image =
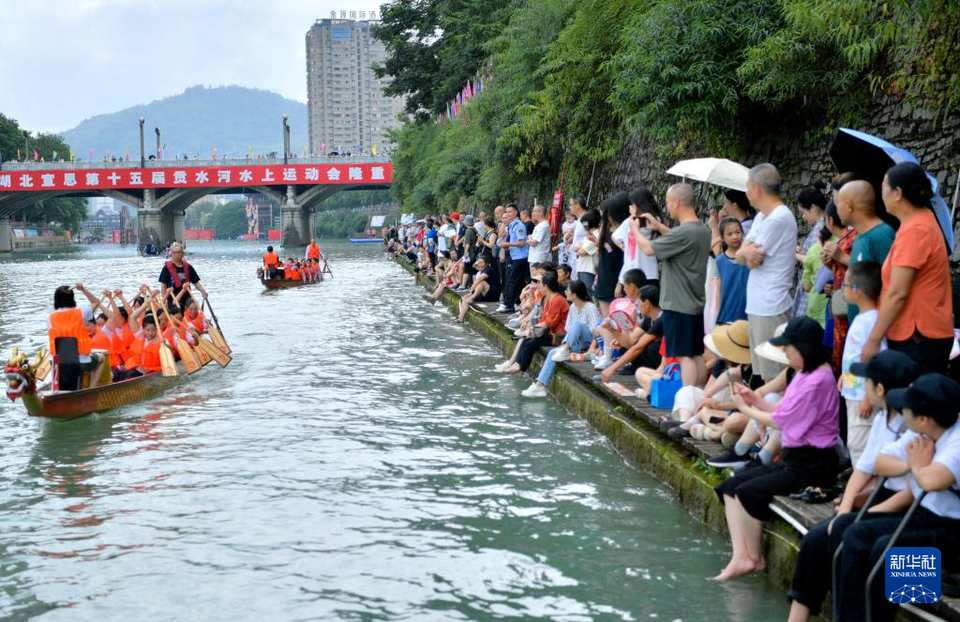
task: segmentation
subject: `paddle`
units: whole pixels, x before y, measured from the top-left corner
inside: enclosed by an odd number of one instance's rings
[[[207,307],[214,322],[214,326],[210,326],[209,332],[212,342],[226,354],[230,354],[232,350],[227,343],[222,334],[219,323],[208,297],[204,297],[204,302]]]
[[[331,270],[328,265],[326,257],[323,258],[324,264],[321,274],[329,274],[332,279],[334,275],[333,275]]]
[[[164,376],[171,377],[176,377],[180,375],[173,354],[161,336],[157,335],[160,340],[159,350],[161,365],[161,372]],[[158,316],[153,298],[150,298],[149,302],[152,314],[157,325],[157,329],[159,334],[159,326]]]
[[[233,359],[225,353],[211,341],[200,337],[197,344],[198,350],[202,354],[206,354],[209,358],[214,360],[222,367],[226,367]]]
[[[181,360],[188,374],[194,373],[202,368],[203,364],[197,354],[185,339],[178,337],[176,345]],[[161,307],[168,321],[175,330],[179,330],[180,326],[179,322],[171,316],[165,306]]]

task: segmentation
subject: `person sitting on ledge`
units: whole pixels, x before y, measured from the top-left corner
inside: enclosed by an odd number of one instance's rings
[[[839,432],[839,399],[836,389],[836,380],[828,363],[828,354],[823,345],[823,328],[809,316],[790,320],[783,334],[770,340],[773,345],[784,346],[790,366],[799,372],[787,388],[782,402],[774,408],[746,386],[734,385],[733,400],[738,410],[766,426],[780,428],[783,447],[780,461],[773,465],[760,465],[747,468],[720,484],[715,490],[724,505],[732,546],[732,554],[729,564],[713,579],[721,581],[763,570],[766,564],[761,549],[762,521],[772,517],[768,506],[773,496],[794,493],[808,486],[828,486],[835,483],[838,470],[836,443]]]
[[[506,369],[504,373],[523,373],[528,369],[537,350],[543,346],[550,346],[559,344],[565,334],[566,321],[569,311],[569,306],[564,296],[560,294],[560,286],[555,273],[547,273],[540,277],[541,281],[539,285],[543,295],[543,310],[539,322],[531,327],[531,337],[523,339],[517,353],[516,362]]]
[[[461,299],[458,322],[463,323],[471,304],[475,302],[499,302],[501,291],[499,272],[493,265],[492,257],[485,253],[480,255],[474,265],[475,270],[474,281],[471,289]]]

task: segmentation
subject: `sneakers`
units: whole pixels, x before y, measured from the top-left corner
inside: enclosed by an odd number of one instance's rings
[[[500,372],[510,366],[510,361],[505,361],[501,363],[496,365],[495,368],[496,371]]]
[[[606,359],[601,357],[595,360],[593,365],[594,369],[601,371],[606,369],[608,367],[613,363],[612,359]]]
[[[519,337],[522,338],[527,336],[527,335],[526,331],[518,328],[513,333],[515,337]]]
[[[547,392],[545,387],[540,385],[536,383],[532,383],[528,388],[521,392],[521,396],[532,398],[541,398],[547,396]]]
[[[561,347],[554,355],[551,359],[555,362],[564,362],[570,360],[571,356],[569,348]]]
[[[499,314],[514,313],[514,307],[501,304],[497,308],[493,313]]]
[[[756,466],[762,466],[762,462],[756,454],[754,454],[747,460],[742,464],[734,468],[734,472],[739,472],[744,470]]]
[[[749,456],[743,455],[739,455],[731,448],[721,455],[706,461],[708,465],[717,468],[728,468],[735,469],[743,466],[750,461]]]
[[[509,328],[516,329],[520,327],[521,321],[519,318],[515,318],[517,319],[512,319],[507,322],[506,325]]]

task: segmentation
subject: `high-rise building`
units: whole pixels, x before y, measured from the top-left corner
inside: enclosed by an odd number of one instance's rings
[[[309,136],[311,154],[324,155],[331,153],[383,153],[389,148],[388,129],[398,127],[397,115],[403,110],[404,98],[384,96],[383,90],[390,82],[389,77],[377,78],[372,69],[372,64],[383,62],[387,55],[383,44],[373,38],[370,27],[377,22],[377,12],[359,11],[333,11],[330,18],[317,20],[306,35]]]

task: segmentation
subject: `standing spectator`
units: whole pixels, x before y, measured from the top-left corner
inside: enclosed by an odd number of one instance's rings
[[[527,239],[529,247],[528,263],[538,263],[551,260],[551,235],[549,222],[545,219],[545,208],[541,205],[535,205],[532,212],[532,221],[535,225],[533,230]]]
[[[427,226],[427,231],[425,235],[425,240],[427,251],[430,261],[430,268],[427,274],[429,276],[433,276],[437,263],[438,233],[433,219],[428,219],[426,224]]]
[[[589,294],[593,297],[599,247],[598,242],[600,235],[600,226],[601,216],[597,209],[593,209],[582,215],[578,223],[586,232],[581,242],[574,245],[573,250],[576,256],[576,264],[575,268],[570,278],[582,281],[587,286]]]
[[[494,218],[490,217],[486,217],[484,221],[484,228],[485,234],[479,238],[478,243],[480,246],[480,254],[488,254],[487,262],[493,269],[497,271],[499,276],[499,263],[498,259],[499,251],[499,240],[497,224]],[[479,222],[477,228],[479,234]]]
[[[509,224],[507,228],[507,241],[501,243],[501,247],[507,249],[510,260],[503,302],[496,312],[501,313],[513,313],[520,302],[520,293],[524,286],[528,277],[528,258],[527,233],[526,228],[519,216],[516,205],[511,204],[506,207],[505,219]]]
[[[528,238],[532,234],[535,224],[532,219],[531,211],[527,209],[521,210],[519,215],[521,220],[525,226]]]
[[[452,246],[451,242],[455,234],[455,228],[450,222],[449,217],[445,214],[440,214],[440,220],[441,224],[437,231],[438,237],[438,249],[441,254],[447,252]]]
[[[847,268],[844,264],[829,257],[824,249],[821,254],[824,264],[833,274],[833,283],[826,286],[825,291],[829,296],[830,315],[833,325],[833,335],[832,342],[828,337],[827,341],[832,343],[832,356],[831,361],[835,374],[839,376],[841,371],[843,352],[849,327],[849,321],[847,315],[848,310],[842,290]],[[840,221],[835,204],[831,199],[827,206],[825,218],[825,227],[836,239],[837,253],[850,254],[856,233],[854,229],[847,230]]]
[[[702,386],[706,379],[707,372],[703,357],[705,288],[707,260],[710,252],[711,232],[698,218],[695,210],[693,188],[687,183],[672,185],[666,195],[667,213],[680,224],[672,230],[649,214],[642,214],[649,227],[663,235],[652,242],[641,235],[636,239],[644,253],[649,256],[655,255],[661,262],[661,291],[660,304],[662,311],[666,356],[680,358],[682,384]]]
[[[789,319],[792,302],[790,291],[793,282],[797,233],[797,224],[793,214],[780,198],[781,178],[773,164],[765,163],[753,167],[749,173],[746,195],[750,204],[759,211],[737,255],[737,263],[746,265],[751,269],[747,286],[747,311],[750,330],[751,368],[766,381],[773,380],[781,371],[780,366],[757,355],[755,349],[773,337],[775,329]]]
[[[587,231],[583,224],[581,219],[587,211],[587,203],[585,198],[579,194],[575,194],[568,200],[569,210],[575,217],[575,223],[573,237],[571,243],[571,247],[574,253],[578,255],[577,250],[580,245],[582,245],[587,236]],[[571,279],[579,279],[577,267],[575,265],[571,275]],[[592,278],[590,283],[586,283],[591,292],[593,288]]]
[[[845,254],[836,244],[829,245],[825,250],[834,260],[850,267],[860,261],[871,261],[883,265],[896,236],[894,229],[876,215],[876,200],[874,188],[868,181],[856,180],[844,184],[836,194],[835,201],[837,212],[844,224],[852,228],[857,232],[849,255]],[[848,321],[852,323],[858,312],[857,305],[849,304],[848,309]]]
[[[746,308],[747,287],[750,271],[748,267],[736,263],[736,254],[742,244],[743,233],[742,226],[735,218],[723,218],[717,227],[717,231],[712,242],[712,250],[715,254],[717,270],[719,277],[719,301],[716,325],[728,324],[747,319]]]
[[[623,286],[625,273],[632,269],[640,269],[644,274],[647,280],[654,281],[658,280],[658,267],[656,258],[642,253],[637,240],[637,236],[642,236],[648,239],[652,239],[652,230],[639,218],[643,214],[650,214],[658,221],[662,221],[662,213],[652,193],[646,188],[640,188],[633,191],[630,195],[630,218],[626,219],[614,233],[612,237],[624,251],[624,260],[619,277],[619,281]]]
[[[916,361],[922,373],[946,371],[953,342],[953,326],[951,284],[946,244],[931,205],[933,194],[931,183],[920,166],[914,163],[901,163],[889,169],[883,180],[882,195],[887,211],[902,223],[882,269],[883,291],[878,319],[863,350],[861,360],[867,362],[878,350],[885,335],[890,349],[903,352]]]
[[[745,236],[748,235],[754,223],[754,212],[745,192],[733,189],[728,189],[724,192],[725,202],[720,211],[719,218],[725,218],[729,217],[736,218],[741,224]]]
[[[619,275],[623,264],[623,251],[612,241],[612,234],[629,215],[629,196],[623,192],[602,201],[600,207],[601,221],[600,236],[598,240],[599,245],[599,255],[594,292],[602,316],[606,316],[609,305],[614,299]]]
[[[802,286],[807,255],[811,247],[819,242],[819,235],[824,225],[824,213],[827,203],[827,198],[823,195],[821,186],[818,182],[814,187],[808,187],[799,191],[796,198],[801,217],[810,228],[803,244],[797,248],[796,260],[800,265],[798,269],[798,284],[795,295],[792,313],[793,317],[808,315],[807,309],[810,290]],[[818,309],[814,309],[814,313],[809,315],[823,325],[822,309],[820,318],[816,317]]]

